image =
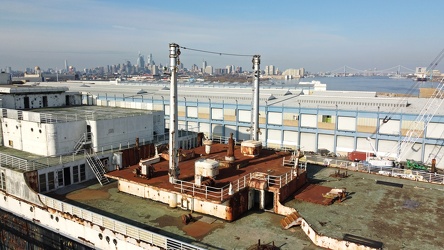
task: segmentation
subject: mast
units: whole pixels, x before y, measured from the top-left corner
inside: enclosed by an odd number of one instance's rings
[[[253,95],[252,124],[252,130],[251,139],[257,141],[259,140],[259,90],[260,64],[260,55],[254,55],[253,58],[253,66],[254,78]]]
[[[170,94],[170,103],[169,126],[169,183],[175,183],[175,181],[178,177],[180,173],[178,165],[179,158],[178,155],[178,148],[177,144],[178,140],[178,119],[177,96],[177,67],[180,53],[179,46],[174,43],[169,43],[170,53],[170,71],[171,75]]]

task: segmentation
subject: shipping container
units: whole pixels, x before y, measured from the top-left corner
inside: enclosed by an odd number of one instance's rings
[[[358,151],[353,151],[348,153],[348,160],[356,162],[363,161],[365,161],[366,160],[368,156],[374,156],[374,154],[373,153]]]

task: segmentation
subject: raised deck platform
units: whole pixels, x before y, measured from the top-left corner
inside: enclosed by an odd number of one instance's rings
[[[304,170],[282,166],[283,158],[290,157],[290,153],[263,149],[259,156],[253,158],[242,154],[238,145],[234,151],[235,161],[231,163],[225,161],[227,149],[227,144],[212,144],[211,154],[206,154],[203,146],[194,149],[195,158],[179,162],[180,178],[173,184],[168,182],[168,160],[163,160],[152,165],[155,171],[150,178],[141,176],[136,174],[137,165],[107,173],[107,177],[118,180],[119,191],[168,204],[172,207],[177,207],[218,217],[230,221],[238,218],[254,206],[265,207],[279,214],[280,202],[286,199],[306,182],[306,174]],[[195,161],[201,158],[214,159],[220,161],[219,173],[213,181],[212,185],[203,185],[199,186],[194,183],[195,167]]]

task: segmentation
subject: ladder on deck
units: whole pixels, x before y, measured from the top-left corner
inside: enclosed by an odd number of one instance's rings
[[[105,167],[101,161],[95,153],[91,153],[91,154],[86,151],[85,152],[85,158],[88,164],[94,173],[99,182],[102,186],[107,184],[111,182],[110,181],[105,175],[106,172]]]
[[[77,142],[75,146],[74,147],[74,154],[78,154],[79,152],[85,148],[85,145],[91,144],[91,138],[90,133],[84,133]]]
[[[292,213],[288,215],[280,221],[282,228],[287,229],[288,229],[293,226],[300,225],[302,222],[302,218],[299,213],[295,211],[295,212]]]

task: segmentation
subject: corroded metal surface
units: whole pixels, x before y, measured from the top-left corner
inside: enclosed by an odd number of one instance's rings
[[[332,204],[333,200],[332,198],[328,198],[323,196],[323,194],[326,194],[332,190],[332,188],[328,187],[311,184],[310,184],[299,190],[295,196],[296,199],[313,203],[324,205],[328,205]]]
[[[29,187],[36,192],[39,192],[38,179],[38,172],[36,171],[31,171],[24,173],[24,178],[28,183]]]
[[[221,168],[215,180],[215,187],[222,187],[233,181],[237,180],[240,176],[255,172],[259,172],[268,173],[276,176],[281,175],[289,171],[289,167],[282,167],[282,157],[290,154],[287,152],[276,152],[272,150],[262,150],[261,155],[253,159],[242,154],[238,145],[234,150],[235,161],[232,165],[244,164],[242,168],[238,169],[234,167],[229,167]],[[133,170],[138,167],[138,161],[127,168],[110,172],[106,174],[109,178],[130,180],[131,181],[154,186],[160,188],[174,190],[174,185],[168,182],[168,161],[162,159],[159,163],[153,164],[155,171],[151,179],[146,179],[134,176]],[[205,155],[205,147],[200,147],[193,149],[196,157],[202,155],[202,158],[208,158],[218,160],[222,162],[224,161],[226,153],[227,145],[223,144],[212,144],[211,155]],[[180,163],[180,180],[190,181],[194,180],[194,168],[195,158],[186,160]]]
[[[202,185],[196,186],[192,186],[195,179],[195,163],[196,159],[211,159],[224,163],[228,145],[216,143],[212,145],[211,154],[209,155],[205,154],[205,146],[199,147],[192,150],[182,150],[183,154],[197,156],[193,159],[185,159],[179,163],[180,173],[180,178],[176,182],[181,184],[173,184],[168,181],[168,160],[163,160],[152,165],[154,168],[154,172],[150,179],[145,178],[141,178],[133,172],[137,167],[137,165],[107,173],[108,177],[113,178],[125,183],[120,190],[126,192],[139,192],[136,195],[142,196],[139,190],[149,187],[152,191],[149,193],[158,192],[170,192],[173,196],[178,192],[184,195],[198,198],[204,202],[225,205],[225,212],[218,212],[218,215],[213,214],[213,206],[207,204],[204,210],[213,215],[230,221],[238,218],[244,213],[248,211],[249,204],[248,193],[240,192],[244,189],[268,190],[275,193],[277,197],[270,200],[277,200],[281,201],[287,198],[306,182],[305,175],[294,177],[291,173],[291,168],[282,166],[282,158],[291,154],[287,152],[277,152],[273,150],[262,150],[260,155],[254,158],[248,156],[244,156],[241,151],[241,147],[235,147],[233,152],[235,160],[232,164],[220,164],[224,167],[219,168],[219,174],[214,178],[203,180]],[[219,191],[208,190],[207,187],[219,188]],[[171,201],[170,206],[176,206],[176,201]],[[141,185],[130,189],[128,185],[135,185]],[[160,200],[158,194],[154,199]],[[279,179],[282,174],[286,178]],[[269,176],[274,176],[272,182]],[[272,189],[268,186],[273,185]],[[164,196],[163,200],[168,196]],[[225,204],[228,200],[228,205]],[[188,204],[183,205],[188,207]]]

